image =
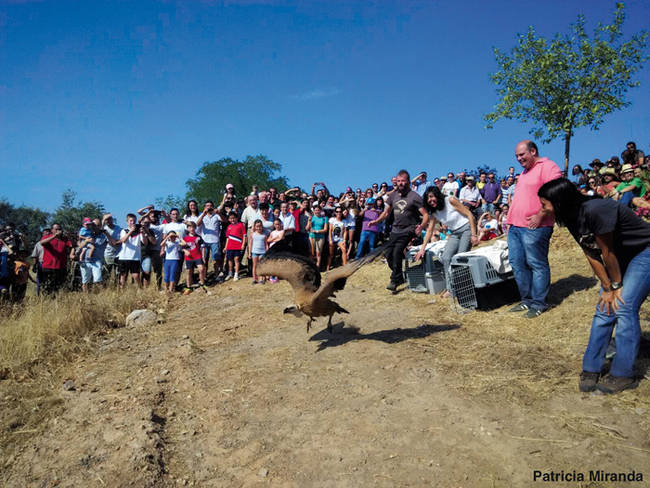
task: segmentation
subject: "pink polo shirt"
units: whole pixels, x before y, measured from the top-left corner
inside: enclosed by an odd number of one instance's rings
[[[519,227],[528,227],[528,222],[526,218],[537,213],[541,207],[541,203],[537,194],[540,187],[547,182],[561,177],[562,173],[557,164],[547,158],[542,158],[537,161],[533,167],[523,172],[519,177],[516,186],[510,209],[508,213],[507,224]],[[551,216],[546,216],[541,222],[539,227],[548,227],[554,225],[554,218]]]

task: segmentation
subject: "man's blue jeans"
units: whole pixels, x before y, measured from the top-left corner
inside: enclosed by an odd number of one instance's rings
[[[535,229],[530,229],[523,227],[511,226],[508,233],[508,249],[509,259],[519,291],[523,303],[532,309],[543,311],[548,308],[546,300],[550,287],[550,270],[548,259],[549,242],[553,231],[553,227],[542,227]]]
[[[593,318],[589,340],[583,359],[583,370],[589,372],[600,373],[605,360],[605,356],[614,326],[616,326],[616,352],[610,370],[611,375],[630,378],[634,376],[633,366],[638,352],[641,333],[639,317],[639,311],[642,304],[650,292],[650,246],[633,258],[629,264],[623,278],[622,298],[625,303],[621,304],[617,312],[608,315],[604,309],[597,307]]]
[[[377,237],[377,232],[365,230],[361,232],[360,239],[358,245],[357,252],[355,258],[358,259],[368,253],[365,251],[366,243],[369,248],[368,252],[372,252],[375,248]]]

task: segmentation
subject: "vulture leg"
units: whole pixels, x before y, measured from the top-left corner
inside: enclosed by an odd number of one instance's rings
[[[331,324],[332,319],[332,315],[330,315],[328,321],[327,325],[327,329],[330,334],[332,333],[332,322]]]
[[[314,318],[310,317],[307,323],[307,332],[309,332],[311,324],[312,324],[313,320],[313,319]]]

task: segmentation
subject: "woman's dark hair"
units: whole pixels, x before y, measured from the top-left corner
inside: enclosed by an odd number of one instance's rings
[[[576,225],[578,216],[582,205],[591,198],[581,193],[578,189],[572,182],[565,178],[559,178],[543,184],[538,191],[538,196],[547,200],[552,204],[557,224],[571,228]]]
[[[189,216],[196,216],[200,215],[198,208],[198,203],[196,200],[192,199],[190,200],[189,200],[186,206],[186,215]],[[190,209],[190,204],[193,203],[196,205],[196,212],[194,215]]]
[[[429,186],[425,191],[423,197],[423,201],[425,210],[429,213],[440,210],[443,210],[445,206],[445,198],[440,189],[436,186]],[[435,207],[432,207],[428,202],[428,198],[429,194],[433,194],[435,197],[437,202]]]
[[[572,173],[574,175],[581,174],[584,172],[582,168],[579,164],[577,164],[573,166]]]

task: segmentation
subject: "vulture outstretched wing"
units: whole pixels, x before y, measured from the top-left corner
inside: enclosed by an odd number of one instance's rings
[[[315,294],[313,298],[314,301],[326,298],[330,296],[334,296],[336,292],[343,289],[349,276],[356,272],[360,267],[373,261],[384,252],[386,245],[382,245],[367,255],[359,259],[354,260],[342,267],[336,268],[328,273],[324,282]]]
[[[257,274],[261,276],[276,276],[289,282],[295,292],[304,291],[315,292],[321,284],[321,278],[320,273],[313,261],[303,256],[284,251],[278,252],[268,252],[260,261],[257,266]]]

